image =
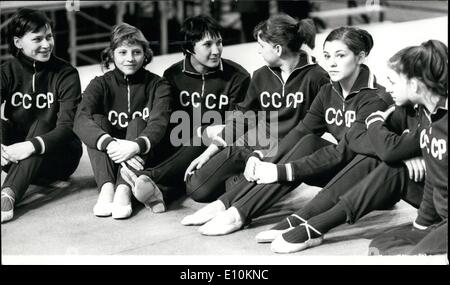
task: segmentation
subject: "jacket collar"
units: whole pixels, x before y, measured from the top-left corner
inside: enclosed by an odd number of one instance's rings
[[[448,98],[446,97],[441,96],[438,102],[434,111],[430,113],[428,110],[428,109],[423,106],[420,107],[422,108],[425,115],[431,120],[429,121],[433,121],[442,116],[448,112]]]
[[[186,73],[200,76],[205,75],[207,75],[219,72],[223,72],[223,64],[222,59],[220,59],[220,63],[218,68],[207,72],[203,74],[195,70],[191,63],[190,59],[190,55],[186,55],[183,61],[183,65],[182,72]]]
[[[51,64],[54,60],[54,56],[55,55],[51,54],[50,59],[46,62],[42,62],[34,60],[25,55],[21,52],[20,51],[17,57],[18,61],[29,71],[34,73],[35,71],[37,72],[42,70]]]
[[[120,83],[125,84],[128,82],[129,83],[142,82],[144,77],[145,72],[145,68],[143,66],[133,74],[131,75],[125,75],[119,68],[115,67],[112,71],[112,72],[114,76]]]
[[[445,97],[441,96],[440,99],[437,104],[435,111],[432,113],[436,113],[436,112],[441,109],[442,110],[448,111],[448,97]]]
[[[377,89],[376,84],[376,80],[375,76],[365,64],[361,64],[360,69],[358,76],[353,85],[347,97],[351,95],[359,93],[361,90],[368,89],[375,90]],[[339,83],[339,82],[332,81],[330,80],[334,90],[340,95],[342,96],[342,89]]]
[[[315,58],[313,57],[308,53],[302,50],[300,50],[299,59],[298,63],[292,71],[291,74],[298,70],[299,70],[305,67],[316,63]],[[281,68],[279,67],[273,67],[267,66],[268,68],[280,78],[281,78]]]

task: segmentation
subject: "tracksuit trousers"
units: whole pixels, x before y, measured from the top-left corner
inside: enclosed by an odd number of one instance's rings
[[[377,159],[361,155],[359,155],[341,171],[304,207],[295,213],[301,217],[308,220],[325,212],[332,208],[341,208],[345,210],[347,217],[345,221],[351,225],[370,212],[376,210],[384,210],[392,208],[401,198],[414,207],[418,209],[422,200],[424,188],[424,182],[415,182],[409,178],[408,170],[403,163],[393,164],[388,164]],[[423,254],[437,254],[447,252],[448,245],[447,226],[447,219],[424,230],[414,229],[411,224],[403,225],[386,232],[375,238],[370,244],[369,255]],[[367,175],[360,177],[357,176],[366,171]]]
[[[225,148],[215,155],[204,165],[187,179],[186,184],[186,189],[187,195],[191,197],[194,201],[204,203],[211,202],[217,200],[221,195],[225,193],[227,186],[236,182],[239,174],[241,174],[245,170],[246,158],[253,151],[250,147],[231,146]]]
[[[142,171],[134,171],[138,175],[147,175],[155,182],[162,193],[165,203],[168,204],[172,202],[186,193],[184,178],[185,171],[193,160],[203,153],[206,147],[202,146],[181,146],[175,150],[175,152],[158,164]],[[157,152],[158,153],[164,153],[162,152]]]
[[[390,165],[375,158],[362,155],[358,155],[346,166],[303,208],[295,213],[305,219],[309,219],[328,210],[333,207],[338,205],[344,209],[347,215],[346,222],[350,224],[354,223],[365,215],[375,210],[384,210],[393,207],[401,198],[416,208],[419,207],[422,199],[424,182],[417,183],[409,179],[408,169],[401,163]]]
[[[323,187],[340,171],[342,167],[337,167],[329,171],[309,177],[300,182],[299,181],[267,184],[263,184],[259,185],[254,182],[248,182],[242,174],[239,176],[238,181],[219,198],[227,208],[234,206],[239,212],[244,223],[250,223],[252,218],[256,217],[262,214],[285,195],[293,190],[303,182],[309,185]],[[296,160],[311,154],[319,149],[332,143],[313,134],[305,136],[291,148],[288,150],[278,149],[279,155],[271,156],[267,161],[269,162],[283,164]]]
[[[412,224],[404,224],[380,235],[373,239],[369,245],[369,255],[417,255],[424,254],[429,255],[444,254],[448,254],[448,218],[436,224],[431,226],[424,230],[415,229]]]
[[[342,176],[337,177],[335,183],[327,185],[319,194],[327,196],[334,201],[341,204],[347,213],[347,222],[352,224],[370,212],[376,210],[385,210],[393,207],[401,199],[418,209],[422,200],[424,186],[423,182],[415,182],[409,178],[408,170],[404,164],[390,165],[380,161],[374,170],[370,171],[367,176],[351,181],[354,176],[352,173],[342,173]],[[375,161],[375,158],[368,158],[361,155],[356,158]],[[355,181],[359,181],[356,185],[355,186]],[[339,180],[345,180],[340,183]]]
[[[121,175],[120,170],[121,166],[115,163],[109,157],[107,153],[94,148],[87,147],[87,150],[90,160],[96,182],[99,190],[106,183],[110,182],[116,185],[116,186],[122,184],[128,185]],[[142,131],[146,127],[146,123],[142,118],[138,117],[129,122],[126,132],[119,133],[115,131],[110,123],[104,115],[93,115],[93,120],[100,128],[113,137],[121,139],[133,140],[137,138]],[[146,162],[149,155],[141,156]]]
[[[42,154],[34,154],[27,158],[16,163],[12,163],[2,168],[7,174],[1,189],[9,187],[14,191],[16,203],[20,201],[23,197],[30,184],[46,184],[58,180],[66,180],[77,168],[82,155],[82,146],[79,140],[76,138],[68,144],[62,145],[56,150]],[[48,132],[52,129],[47,122],[40,120],[35,121],[26,133],[18,126],[14,126],[10,121],[2,120],[2,144],[9,145],[19,142],[25,141]]]

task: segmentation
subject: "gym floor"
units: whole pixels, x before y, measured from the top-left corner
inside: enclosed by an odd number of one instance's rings
[[[257,233],[269,228],[283,217],[306,204],[320,189],[303,185],[285,197],[266,214],[258,219],[248,228],[226,236],[209,237],[199,234],[196,227],[186,227],[179,224],[182,218],[204,206],[184,197],[171,204],[167,212],[156,214],[136,203],[131,218],[124,220],[96,217],[91,213],[98,194],[86,150],[78,168],[72,177],[69,185],[60,185],[54,188],[32,187],[23,201],[16,207],[14,220],[1,225],[1,238],[2,264],[279,264],[390,264],[448,264],[447,256],[380,258],[368,257],[368,244],[372,238],[392,227],[413,221],[417,210],[401,201],[391,210],[373,212],[353,225],[342,225],[326,234],[324,243],[317,247],[289,255],[272,254],[269,244],[257,244],[254,238]],[[389,56],[404,46],[420,43],[425,40],[433,38],[447,43],[447,16],[430,19],[399,23],[381,23],[365,27],[374,37],[375,45],[368,62],[382,84],[383,76],[384,64]],[[256,51],[256,43],[224,47],[223,57],[238,61],[251,72],[263,64]],[[155,58],[148,68],[159,75],[164,69],[183,57],[180,53]],[[102,73],[97,65],[79,68],[83,90],[94,76]],[[320,49],[327,32],[318,35],[316,47]]]

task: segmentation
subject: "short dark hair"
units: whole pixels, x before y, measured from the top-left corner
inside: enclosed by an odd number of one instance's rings
[[[207,35],[209,35],[213,38],[217,38],[221,37],[221,32],[222,28],[214,19],[208,16],[202,15],[197,15],[199,16],[189,17],[184,21],[180,31],[181,36],[182,40],[182,49],[184,54],[190,53],[194,53],[194,47],[196,43],[202,39]]]
[[[8,43],[9,51],[13,56],[17,57],[20,50],[15,46],[14,41],[14,37],[22,38],[27,32],[38,32],[41,28],[46,26],[50,27],[53,32],[53,24],[44,12],[37,10],[26,8],[20,8],[13,16],[8,26],[7,31],[7,39]]]
[[[412,46],[404,48],[391,57],[388,61],[388,66],[397,72],[404,75],[409,79],[415,78],[419,80],[431,91],[442,96],[448,97],[448,49],[445,44],[437,40],[429,40],[418,46]]]
[[[372,36],[365,30],[363,29],[352,27],[347,26],[341,27],[332,30],[326,38],[324,43],[333,41],[338,40],[342,41],[356,56],[362,51],[367,55],[369,54],[374,44]]]
[[[143,34],[139,29],[133,26],[126,23],[122,23],[113,27],[110,37],[110,46],[104,49],[101,53],[102,68],[108,69],[111,62],[113,62],[113,53],[115,49],[123,43],[132,44],[141,44],[144,52],[144,60],[143,67],[152,61],[153,53],[149,46],[149,42],[148,41]]]

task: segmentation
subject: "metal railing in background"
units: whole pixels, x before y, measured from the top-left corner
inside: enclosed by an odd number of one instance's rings
[[[19,8],[23,7],[37,9],[45,11],[66,10],[66,14],[68,25],[69,44],[68,49],[71,64],[77,66],[77,59],[80,58],[90,63],[98,63],[98,60],[82,53],[85,51],[101,49],[109,45],[109,37],[112,25],[102,21],[82,10],[89,7],[109,6],[114,5],[116,8],[115,24],[122,23],[126,2],[122,1],[118,2],[92,1],[0,1],[0,10],[5,19],[0,25],[0,29],[4,29],[10,21],[12,16]],[[77,17],[81,17],[98,27],[104,28],[104,32],[96,32],[89,35],[78,35],[77,30]],[[0,57],[2,61],[12,56],[2,51],[8,48],[7,44],[2,44],[0,47],[2,50]],[[80,41],[90,41],[90,43],[80,43]]]
[[[71,64],[76,66],[79,58],[90,64],[94,63],[98,63],[98,58],[94,58],[86,54],[87,52],[102,49],[108,46],[109,42],[109,36],[113,25],[122,23],[126,10],[135,11],[140,8],[139,5],[151,2],[158,5],[159,15],[160,33],[161,37],[159,42],[161,55],[168,53],[169,47],[168,12],[169,4],[175,4],[176,18],[181,23],[184,19],[186,15],[197,15],[203,13],[210,14],[209,8],[210,0],[144,1],[89,1],[70,0],[66,1],[0,1],[0,11],[3,20],[0,26],[0,30],[5,29],[10,21],[12,16],[19,8],[24,7],[42,10],[48,12],[59,10],[65,10],[68,28],[68,52]],[[86,12],[86,8],[95,7],[103,7],[106,6],[115,6],[115,20],[113,24],[105,22]],[[97,29],[101,29],[101,32],[95,32],[88,35],[79,35],[77,31],[77,21],[81,18],[90,23]],[[0,61],[4,61],[12,56],[6,52],[8,46],[5,42],[0,45]]]
[[[73,9],[67,11],[67,18],[69,26],[69,47],[68,51],[70,55],[70,61],[72,65],[77,66],[77,58],[80,58],[92,64],[97,63],[98,60],[84,54],[83,51],[103,49],[109,45],[109,36],[113,26],[102,21],[90,15],[82,10],[82,8],[90,6],[101,6],[105,5],[105,2],[95,1],[90,1],[84,2],[83,0],[77,10]],[[90,35],[78,36],[77,33],[77,16],[82,18],[106,30],[102,33],[95,33]],[[116,8],[115,24],[119,24],[123,22],[123,17],[125,13],[125,2],[119,1],[121,2],[111,2]],[[91,43],[79,44],[78,40],[90,40],[95,38],[96,42]],[[100,37],[105,39],[102,41],[97,41]]]
[[[225,17],[223,5],[231,7],[239,1],[250,1],[248,0],[177,0],[155,1],[91,1],[70,0],[66,1],[0,1],[0,11],[2,19],[0,30],[4,29],[11,19],[12,14],[20,7],[26,7],[49,11],[54,19],[55,11],[59,10],[68,23],[55,23],[56,27],[67,25],[67,30],[62,31],[67,34],[67,49],[67,55],[71,63],[76,66],[81,63],[93,64],[98,63],[97,51],[108,46],[110,32],[113,26],[123,22],[125,17],[129,20],[136,20],[138,24],[142,17],[155,19],[155,26],[144,27],[152,30],[151,35],[159,25],[159,38],[155,38],[154,51],[158,54],[168,54],[178,42],[173,39],[169,23],[174,19],[180,24],[188,17],[200,14],[207,14],[216,17]],[[320,19],[324,23],[329,20],[342,18],[347,20],[347,25],[352,25],[353,21],[362,17],[364,21],[373,21],[369,16],[378,15],[378,20],[383,21],[388,10],[397,9],[416,11],[423,11],[449,13],[432,7],[422,7],[406,2],[379,0],[369,0],[343,1],[309,1],[318,8],[309,12],[309,17]],[[0,63],[11,56],[6,51],[8,47],[3,38],[0,47]],[[98,14],[100,10],[95,7],[114,7],[110,10],[115,14],[109,18]],[[278,12],[277,0],[258,0],[269,2],[269,15]],[[84,26],[80,29],[80,23],[88,23],[87,34]],[[219,11],[213,10],[218,6],[213,4],[221,4],[223,9]],[[146,10],[150,6],[151,14]],[[236,21],[241,21],[240,15]],[[238,10],[232,12],[239,14]],[[64,46],[62,50],[66,51]]]

